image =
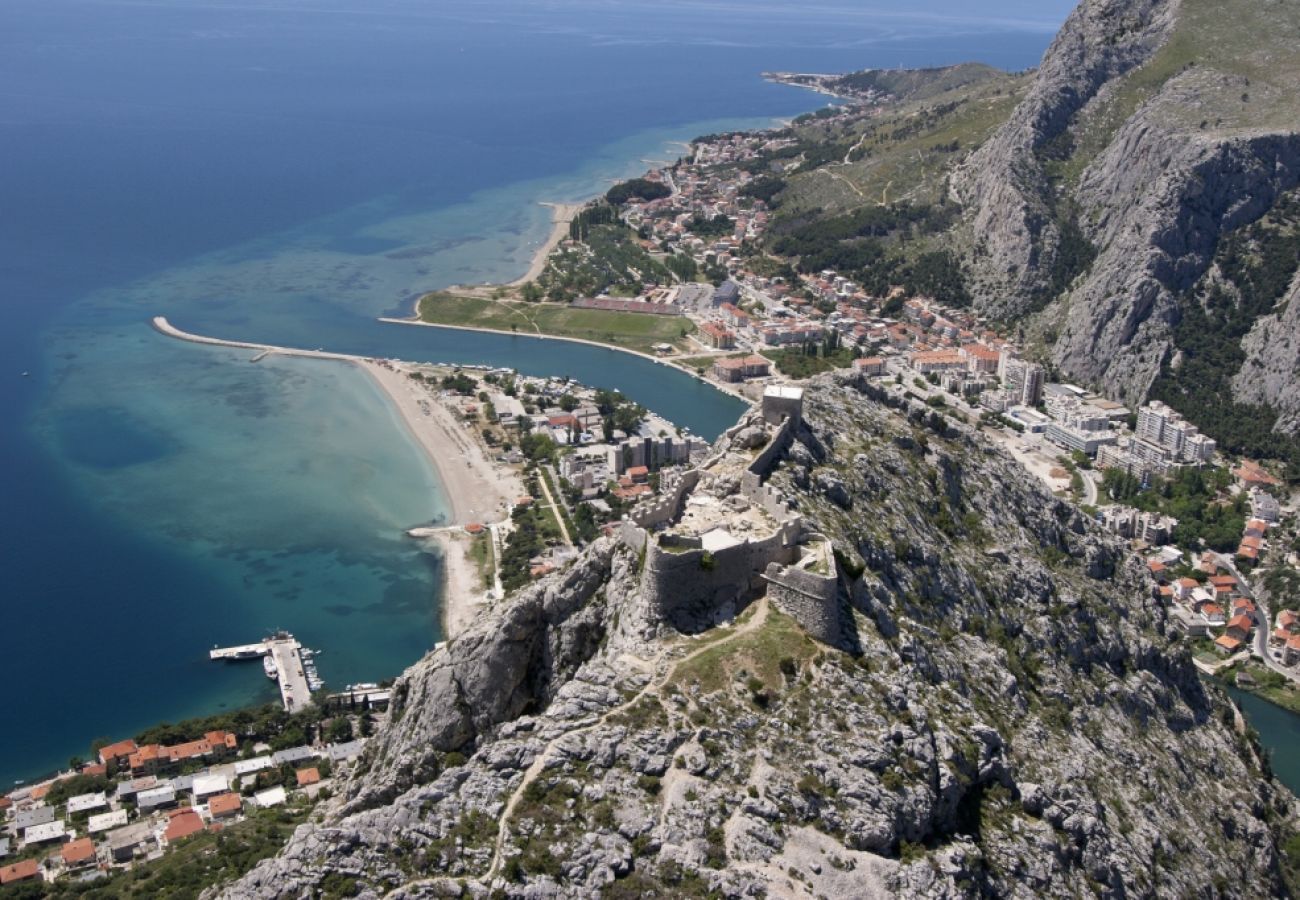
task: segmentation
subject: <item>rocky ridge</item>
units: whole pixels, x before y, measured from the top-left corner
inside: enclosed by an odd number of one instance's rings
[[[1071,16],[1045,57],[1030,95],[1002,128],[953,176],[954,194],[966,206],[973,235],[970,264],[977,303],[990,314],[1013,319],[1037,313],[1037,329],[1062,372],[1134,402],[1142,400],[1176,351],[1173,336],[1188,291],[1206,275],[1222,236],[1263,216],[1283,194],[1300,184],[1300,132],[1280,100],[1294,52],[1285,49],[1296,29],[1296,15],[1287,5],[1253,0],[1210,5],[1202,0],[1085,0]],[[1293,367],[1284,379],[1258,348],[1287,333],[1277,321],[1260,319],[1260,333],[1248,348],[1254,365],[1273,372],[1267,390],[1241,379],[1234,400],[1300,407],[1300,387]],[[1074,227],[1096,255],[1089,265],[1069,269],[1062,234]],[[1279,426],[1295,427],[1294,410]]]
[[[927,408],[889,409],[871,386],[846,376],[824,376],[807,386],[801,427],[776,460],[769,481],[832,546],[851,653],[818,643],[756,589],[733,621],[689,635],[678,632],[643,595],[643,560],[617,537],[590,546],[574,564],[485,612],[468,631],[416,664],[397,683],[390,717],[323,818],[300,828],[286,849],[224,892],[229,897],[384,896],[960,896],[1271,896],[1279,892],[1277,842],[1289,801],[1222,699],[1208,694],[1124,549],[1031,481],[1002,451]]]

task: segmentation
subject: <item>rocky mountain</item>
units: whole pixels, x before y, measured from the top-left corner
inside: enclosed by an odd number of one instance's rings
[[[1221,305],[1234,307],[1221,328],[1223,346],[1207,347],[1179,332],[1186,319],[1214,313],[1213,287],[1223,281],[1215,259],[1224,241],[1266,216],[1291,197],[1300,179],[1300,108],[1293,89],[1300,71],[1300,9],[1282,0],[1085,0],[1070,17],[1044,59],[1028,95],[1001,128],[954,173],[953,192],[967,210],[973,295],[979,308],[1008,320],[1033,316],[1037,332],[1062,372],[1136,402],[1155,392],[1188,411],[1211,403],[1267,404],[1278,412],[1276,427],[1293,432],[1300,420],[1300,384],[1286,298],[1298,244],[1286,277],[1268,298],[1242,298],[1238,285],[1229,285]],[[1179,378],[1178,367],[1188,353],[1210,357],[1223,382],[1211,394],[1197,379]]]
[[[751,414],[720,440],[711,459],[561,571],[503,601],[400,678],[389,718],[320,819],[301,827],[286,849],[223,892],[231,898],[509,896],[527,897],[1276,896],[1285,892],[1279,866],[1290,802],[1229,704],[1204,686],[1133,560],[1072,507],[1048,494],[999,448],[927,407],[914,407],[848,375],[825,376]]]

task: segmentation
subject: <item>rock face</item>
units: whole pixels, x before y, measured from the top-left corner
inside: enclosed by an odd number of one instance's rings
[[[1001,451],[929,410],[889,410],[853,378],[824,376],[805,392],[804,425],[773,462],[768,484],[788,497],[827,547],[808,573],[834,572],[841,623],[853,632],[852,653],[814,639],[781,609],[822,586],[798,577],[747,603],[731,623],[682,635],[642,595],[644,560],[620,539],[601,540],[567,568],[487,611],[468,632],[423,659],[398,681],[394,709],[321,822],[303,825],[285,850],[224,891],[231,898],[294,898],[355,891],[364,896],[670,897],[703,895],[872,897],[1267,896],[1280,893],[1277,840],[1287,801],[1223,698],[1207,693],[1134,561],[1071,507],[1046,493]]]
[[[980,148],[954,176],[955,193],[971,212],[979,249],[973,261],[980,276],[976,295],[986,311],[1009,318],[1025,313],[1045,288],[1061,232],[1053,219],[1049,183],[1040,151],[1067,130],[1074,117],[1108,84],[1147,61],[1170,34],[1179,4],[1177,0],[1099,1],[1086,0],[1071,14],[1046,54],[1029,95],[994,136]]]
[[[1048,51],[1029,96],[1001,128],[953,177],[954,193],[966,207],[973,236],[970,264],[976,301],[986,313],[1017,319],[1046,308],[1037,323],[1055,362],[1067,375],[1139,403],[1176,350],[1172,336],[1188,291],[1205,275],[1223,236],[1259,218],[1300,182],[1300,141],[1295,116],[1273,97],[1288,90],[1280,84],[1254,82],[1242,72],[1268,71],[1277,51],[1265,18],[1236,31],[1229,3],[1217,15],[1203,0],[1083,0]],[[1251,352],[1253,368],[1269,371],[1264,385],[1251,378],[1238,379],[1234,400],[1288,405],[1279,425],[1294,429],[1300,397],[1294,366],[1288,375],[1257,349],[1287,335],[1282,322],[1261,319]],[[1089,265],[1070,269],[1063,253],[1063,229],[1074,226],[1096,255]],[[1294,33],[1294,12],[1278,6],[1272,31]],[[1233,65],[1233,57],[1251,57],[1249,64]]]

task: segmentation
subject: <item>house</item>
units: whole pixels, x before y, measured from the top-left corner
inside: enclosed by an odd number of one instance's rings
[[[164,785],[136,793],[136,803],[138,808],[142,813],[171,806],[176,803],[175,790],[171,784]]]
[[[1277,617],[1277,622],[1278,628],[1294,634],[1300,631],[1300,615],[1291,610],[1282,610]]]
[[[1215,590],[1217,595],[1221,594],[1220,588],[1225,588],[1234,593],[1237,589],[1238,583],[1235,577],[1231,575],[1214,575],[1209,578],[1208,582]]]
[[[1262,491],[1254,491],[1251,496],[1252,514],[1255,519],[1267,523],[1275,523],[1279,521],[1281,514],[1280,502],[1271,495]]]
[[[239,760],[234,763],[234,771],[236,776],[242,776],[255,773],[273,767],[273,761],[271,756],[261,756],[245,760]]]
[[[68,836],[65,823],[60,820],[30,827],[25,830],[23,834],[24,845],[28,846],[55,841],[64,841]]]
[[[111,832],[107,836],[107,842],[111,856],[115,862],[121,863],[130,862],[138,852],[143,855],[148,853],[150,846],[155,840],[153,822],[142,821]]]
[[[1286,642],[1283,662],[1287,665],[1292,665],[1298,660],[1300,660],[1300,635],[1292,635]]]
[[[0,837],[0,859],[8,855],[9,855],[11,843],[9,837]]]
[[[337,743],[327,746],[326,751],[332,763],[340,763],[360,755],[364,748],[365,744],[364,740],[353,740],[353,741]]]
[[[1190,599],[1193,592],[1199,584],[1195,579],[1188,577],[1184,577],[1177,580],[1173,586],[1175,590],[1176,598],[1181,601],[1186,601]]]
[[[0,885],[6,885],[35,879],[39,877],[39,862],[34,859],[28,859],[11,865],[0,868]]]
[[[1245,642],[1249,637],[1254,625],[1253,619],[1243,615],[1237,615],[1228,621],[1225,635],[1232,637],[1241,642]]]
[[[1238,468],[1233,471],[1233,475],[1247,488],[1256,487],[1279,486],[1281,482],[1269,474],[1256,462],[1243,459]]]
[[[1225,620],[1223,608],[1215,604],[1205,604],[1200,610],[1200,614],[1207,624],[1212,625],[1221,625],[1225,624]]]
[[[230,818],[239,814],[242,808],[242,801],[239,794],[230,792],[214,796],[209,800],[208,807],[210,817],[214,820]]]
[[[259,808],[268,808],[284,804],[287,800],[287,794],[285,789],[281,786],[254,794],[254,801]]]
[[[297,770],[296,774],[297,784],[300,788],[320,783],[321,777],[317,768],[312,767],[303,769]]]
[[[643,484],[648,482],[650,473],[649,468],[644,466],[635,466],[628,468],[626,474],[631,480],[633,484]]]
[[[717,360],[714,364],[713,371],[718,380],[728,383],[736,383],[750,378],[765,377],[770,374],[770,364],[767,359],[756,354],[752,354],[748,356]]]
[[[105,792],[99,792],[77,796],[69,799],[66,805],[66,813],[70,816],[75,814],[108,807],[108,802]]]
[[[13,831],[21,832],[28,828],[50,823],[55,820],[55,808],[44,804],[19,811],[15,816],[13,822]]]
[[[204,830],[205,824],[199,815],[191,810],[182,810],[172,817],[162,836],[162,844],[166,847]]]
[[[126,825],[128,821],[128,812],[125,808],[104,813],[90,816],[87,825],[87,829],[90,834],[95,834]]]
[[[1214,644],[1217,651],[1225,655],[1228,655],[1237,652],[1242,646],[1242,642],[1234,637],[1224,634],[1215,639]]]
[[[79,868],[93,863],[96,859],[96,848],[91,838],[85,837],[67,843],[61,848],[60,855],[65,866],[69,868]]]
[[[132,754],[136,752],[138,748],[134,740],[128,739],[109,744],[99,749],[98,756],[100,763],[107,766],[111,763],[127,758]]]
[[[876,376],[884,374],[885,370],[885,363],[883,358],[879,357],[865,357],[863,358],[855,359],[853,365],[854,371],[867,376]]]
[[[196,802],[208,797],[229,791],[229,777],[222,774],[208,774],[195,777],[193,785],[193,794]]]

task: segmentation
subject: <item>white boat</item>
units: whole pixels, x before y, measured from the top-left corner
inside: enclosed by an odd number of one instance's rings
[[[263,658],[263,664],[264,670],[268,678],[275,679],[278,677],[278,670],[273,657],[269,654]]]

